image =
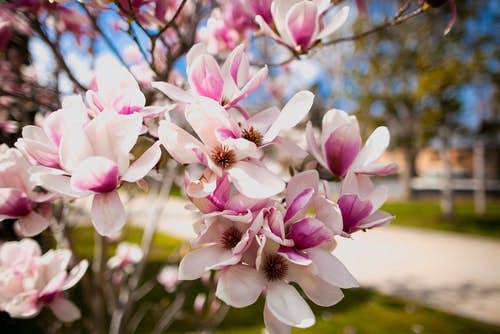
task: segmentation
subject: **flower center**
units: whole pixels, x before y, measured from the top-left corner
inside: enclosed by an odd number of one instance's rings
[[[288,265],[285,259],[281,255],[275,254],[271,254],[266,257],[263,267],[264,274],[269,281],[277,281],[282,279],[286,276],[288,269]]]
[[[220,167],[224,169],[230,168],[236,161],[236,155],[234,151],[228,147],[229,146],[219,144],[212,150],[211,154],[211,158],[214,163]]]
[[[263,137],[261,133],[257,130],[252,127],[254,126],[251,126],[247,129],[243,129],[241,134],[243,138],[254,143],[258,146],[262,146]]]
[[[231,249],[235,247],[240,241],[242,236],[242,232],[240,232],[237,228],[233,227],[230,227],[230,228],[223,232],[222,236],[221,241],[222,244],[225,249]]]

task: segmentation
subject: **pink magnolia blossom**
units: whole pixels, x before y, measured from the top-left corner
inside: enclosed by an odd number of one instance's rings
[[[321,41],[326,39],[343,25],[347,18],[349,11],[348,6],[344,7],[327,23],[321,22],[324,15],[330,4],[329,0],[274,0],[271,5],[272,24],[269,24],[267,20],[261,16],[256,16],[256,21],[264,33],[273,39],[293,50],[295,53],[307,53],[307,51]]]
[[[91,214],[92,221],[97,231],[102,235],[113,235],[125,224],[126,218],[125,210],[121,201],[117,190],[122,182],[139,182],[155,165],[162,154],[158,142],[153,145],[130,165],[129,155],[137,140],[142,128],[142,117],[136,113],[128,115],[102,112],[83,126],[74,126],[64,129],[60,140],[59,151],[60,168],[37,167],[32,169],[34,179],[44,188],[62,195],[77,198],[93,195]]]
[[[158,130],[160,141],[174,159],[183,164],[202,164],[208,168],[220,177],[227,174],[238,191],[249,198],[265,198],[275,195],[284,189],[284,183],[281,178],[269,171],[259,160],[262,153],[254,143],[242,138],[235,138],[228,134],[240,133],[238,125],[225,109],[213,100],[205,98],[198,101],[200,102],[191,104],[186,108],[185,117],[200,139],[200,141],[172,122],[162,121]]]
[[[379,209],[386,200],[388,196],[388,191],[386,186],[379,186],[375,187],[367,175],[349,173],[343,181],[341,185],[340,196],[337,202],[342,214],[344,235],[347,236],[352,233],[360,230],[372,228],[384,225],[388,223],[395,218],[395,217],[386,212]]]
[[[24,236],[33,236],[43,231],[48,227],[51,215],[51,206],[50,202],[55,196],[44,192],[39,192],[35,190],[36,185],[30,180],[30,176],[28,172],[30,165],[18,150],[13,148],[9,149],[6,145],[0,145],[0,220],[11,218],[17,219],[15,226],[17,232]]]
[[[334,249],[334,236],[342,234],[342,220],[341,213],[337,205],[326,197],[326,192],[320,188],[318,172],[311,170],[296,175],[289,181],[285,194],[285,200],[286,210],[272,208],[264,211],[264,219],[263,234],[269,239],[274,241],[280,245],[278,252],[286,257],[290,261],[300,265],[307,265],[313,262],[306,251],[311,248],[320,247],[328,249]],[[307,213],[311,211],[315,212],[313,216]]]
[[[74,127],[80,128],[84,126],[90,121],[87,115],[87,109],[80,97],[76,96],[71,96],[63,98],[62,108],[56,111],[51,113],[44,119],[38,118],[39,125],[28,125],[22,128],[22,137],[16,141],[15,146],[24,154],[31,164],[56,168],[60,168],[60,160],[59,152],[63,130]]]
[[[395,162],[381,163],[376,162],[381,156],[389,145],[390,135],[388,129],[383,126],[377,128],[370,136],[367,140],[363,148],[361,148],[362,143],[358,123],[356,117],[348,114],[342,110],[332,109],[327,112],[323,118],[321,135],[318,141],[313,131],[311,124],[309,123],[306,130],[307,139],[309,150],[313,156],[321,165],[332,173],[336,177],[341,178],[345,176],[350,169],[357,174],[378,175],[388,175],[397,172],[398,166]]]
[[[202,225],[197,238],[192,241],[192,245],[196,247],[203,246],[187,254],[180,263],[179,268],[179,279],[184,280],[191,280],[199,278],[207,271],[215,269],[220,269],[226,266],[236,264],[245,258],[245,262],[251,261],[255,261],[255,255],[249,255],[245,257],[245,253],[250,249],[258,232],[259,232],[262,225],[262,214],[260,214],[250,221],[234,221],[221,217],[206,218]]]
[[[254,303],[263,291],[266,296],[264,311],[264,319],[267,330],[271,333],[288,333],[291,327],[307,328],[315,324],[315,318],[310,308],[296,289],[288,283],[295,282],[300,286],[308,298],[317,304],[323,306],[330,306],[335,304],[343,298],[343,294],[339,288],[349,288],[358,286],[356,281],[339,260],[327,251],[319,247],[308,249],[309,254],[313,260],[313,264],[305,265],[295,264],[278,252],[279,245],[264,237],[261,242],[255,268],[245,264],[232,265],[222,270],[216,290],[217,297],[233,307],[239,308],[248,306]]]
[[[67,250],[51,250],[42,255],[38,246],[34,241],[27,239],[14,242],[7,242],[0,247],[0,309],[8,313],[13,318],[30,318],[36,316],[44,306],[48,307],[59,320],[66,322],[77,320],[81,317],[79,309],[64,296],[64,291],[72,287],[82,278],[88,266],[88,262],[84,259],[68,273],[66,270],[70,262],[71,252]]]
[[[153,82],[153,86],[161,91],[166,95],[173,100],[190,104],[199,97],[203,97],[210,98],[226,108],[234,107],[244,98],[257,88],[267,75],[267,67],[262,68],[252,76],[249,75],[249,61],[247,56],[244,51],[244,45],[237,46],[228,56],[222,67],[219,66],[213,56],[209,55],[202,44],[196,44],[190,50],[187,55],[187,75],[190,88],[189,93],[169,83],[163,82]]]
[[[125,242],[121,242],[117,247],[115,255],[110,258],[107,263],[107,267],[113,270],[120,269],[124,269],[126,270],[130,267],[138,263],[142,260],[143,256],[142,249],[138,245]]]
[[[245,36],[244,31],[240,31],[226,24],[222,17],[223,16],[217,8],[212,11],[211,15],[208,19],[206,25],[202,27],[198,30],[198,38],[206,47],[209,54],[216,54],[225,53],[236,48],[236,46],[242,42]]]

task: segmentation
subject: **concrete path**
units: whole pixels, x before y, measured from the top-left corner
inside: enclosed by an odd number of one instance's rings
[[[342,261],[358,280],[362,286],[374,288],[384,293],[408,298],[433,307],[486,322],[500,325],[500,240],[469,236],[453,233],[394,226],[389,226],[365,232],[358,232],[350,239],[339,238],[334,254]],[[167,201],[159,227],[162,232],[188,240],[194,235],[190,224],[197,219],[197,215],[185,209],[186,202],[176,198],[172,198]],[[145,198],[137,198],[125,204],[131,220],[138,225],[144,225],[146,216],[144,208],[152,206]]]

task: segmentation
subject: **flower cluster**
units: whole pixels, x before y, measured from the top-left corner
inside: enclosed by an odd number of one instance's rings
[[[88,266],[88,262],[83,260],[67,272],[71,257],[71,252],[67,250],[51,250],[42,255],[40,248],[36,242],[31,239],[24,239],[20,241],[7,242],[0,246],[0,310],[7,312],[10,316],[18,318],[30,318],[36,316],[44,306],[48,307],[59,320],[66,322],[74,321],[80,318],[80,310],[64,296],[64,291],[74,286],[83,276]]]
[[[277,146],[293,155],[306,154],[301,147],[282,136],[281,131],[293,127],[304,119],[312,105],[314,96],[309,91],[301,91],[290,98],[283,108],[272,107],[251,115],[240,105],[240,101],[259,85],[266,73],[265,67],[248,80],[248,62],[241,46],[236,48],[220,69],[215,59],[206,53],[202,46],[196,45],[189,53],[187,59],[189,92],[168,83],[158,82],[152,84],[174,100],[185,103],[184,116],[196,136],[169,120],[160,121],[159,141],[176,161],[189,166],[184,178],[185,192],[195,210],[201,214],[201,219],[194,225],[197,236],[191,243],[196,249],[183,258],[179,267],[179,279],[192,280],[201,277],[210,270],[218,271],[216,295],[227,304],[236,307],[245,307],[255,302],[261,294],[265,294],[264,320],[270,333],[288,332],[291,327],[310,327],[315,321],[312,311],[292,283],[296,283],[308,298],[318,305],[329,306],[336,304],[343,296],[341,289],[358,286],[356,280],[332,253],[336,245],[335,237],[348,237],[356,231],[389,223],[393,216],[378,210],[387,197],[387,189],[382,186],[374,187],[368,175],[386,175],[396,171],[396,164],[380,164],[376,162],[388,145],[389,135],[385,127],[377,128],[362,149],[357,119],[339,110],[331,110],[325,115],[319,144],[311,125],[307,128],[308,150],[317,161],[341,182],[340,197],[335,201],[331,195],[327,183],[321,180],[316,170],[305,170],[287,179],[271,171],[264,162],[270,146]]]
[[[334,305],[343,298],[342,288],[357,287],[357,281],[333,254],[337,237],[349,237],[352,233],[388,223],[393,217],[379,209],[387,197],[387,188],[373,185],[369,176],[392,174],[398,167],[393,163],[376,162],[389,144],[389,133],[385,127],[377,128],[363,146],[356,118],[334,108],[325,114],[319,135],[310,124],[306,127],[307,148],[285,137],[285,132],[303,122],[312,106],[314,97],[311,92],[301,91],[290,97],[282,108],[274,106],[253,114],[243,107],[242,101],[260,86],[267,74],[267,66],[253,72],[243,45],[236,46],[222,66],[198,43],[187,53],[187,91],[168,82],[153,82],[152,86],[177,102],[190,129],[185,129],[167,115],[173,106],[148,107],[143,93],[130,73],[122,69],[100,70],[84,99],[80,96],[68,96],[60,109],[47,115],[39,124],[24,127],[15,149],[2,148],[0,159],[0,196],[5,199],[0,207],[0,218],[17,218],[18,231],[26,235],[37,234],[47,227],[50,214],[46,209],[54,199],[92,197],[91,219],[98,233],[105,236],[115,235],[125,225],[126,213],[117,189],[125,182],[137,182],[143,186],[143,179],[161,158],[161,144],[179,164],[188,165],[184,177],[184,189],[193,209],[200,213],[201,218],[195,225],[196,237],[192,242],[194,250],[183,258],[178,269],[178,279],[195,280],[212,270],[217,271],[216,296],[232,307],[246,307],[265,294],[264,320],[270,333],[288,332],[291,327],[309,328],[315,321],[313,313],[296,286],[314,303],[324,306]],[[4,244],[1,253],[11,254],[14,247],[21,248],[19,261],[1,260],[2,288],[0,306],[14,317],[25,317],[35,315],[43,305],[49,306],[60,319],[67,321],[77,318],[77,309],[62,297],[61,292],[74,284],[84,274],[85,261],[69,274],[65,272],[71,253],[63,250],[51,251],[41,256],[37,245],[25,240],[20,243]],[[333,198],[328,184],[312,166],[288,176],[271,169],[266,163],[275,147],[293,157],[304,158],[309,153],[317,162],[317,167],[327,170],[333,179],[341,182],[339,195]],[[146,256],[136,245],[122,243],[107,264],[118,283]],[[155,140],[138,158],[131,157],[131,151],[140,136],[146,133]],[[171,271],[164,271],[159,278],[168,291],[175,289],[176,281],[171,280]],[[151,119],[161,118],[158,129],[153,131]],[[39,276],[42,270],[49,270],[50,274]]]

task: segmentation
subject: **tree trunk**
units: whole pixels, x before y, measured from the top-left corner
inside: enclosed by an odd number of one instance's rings
[[[446,127],[442,128],[440,153],[443,164],[442,188],[441,207],[442,213],[445,219],[451,220],[454,216],[454,204],[452,182],[452,169],[450,157],[449,152],[449,131]]]
[[[478,216],[484,216],[486,209],[486,201],[485,178],[485,148],[484,141],[480,139],[477,139],[474,145],[474,200],[475,214]]]
[[[402,195],[403,199],[408,200],[412,198],[412,180],[415,175],[416,177],[416,168],[415,164],[416,160],[416,156],[417,154],[415,149],[411,147],[404,147],[403,150],[404,155],[405,165],[400,174],[400,181],[403,188],[403,192]]]

